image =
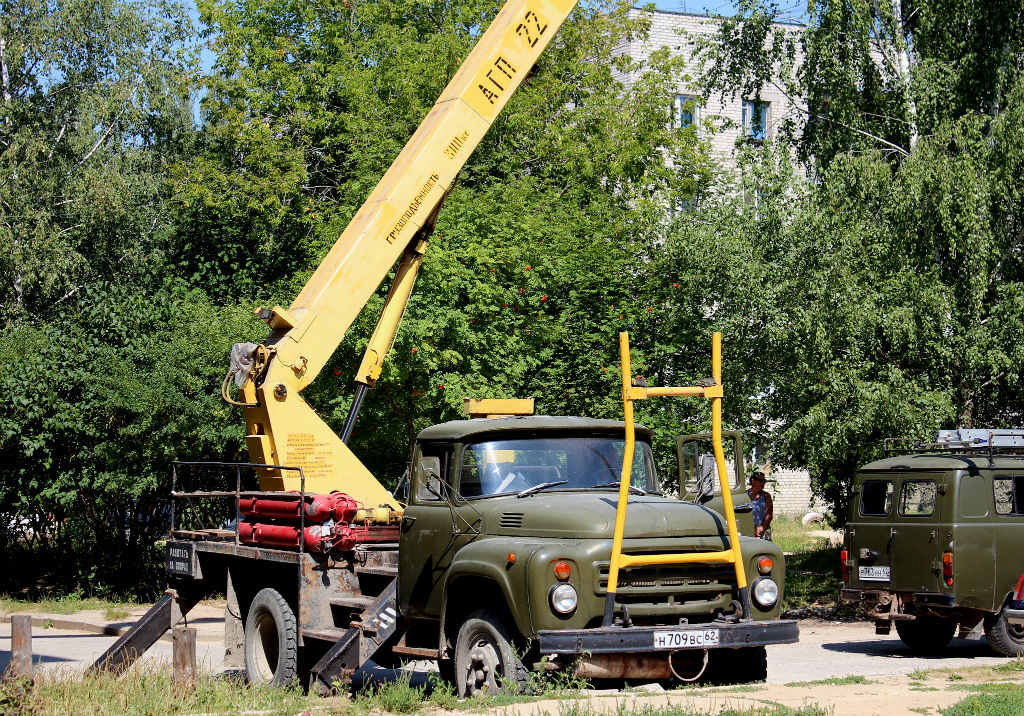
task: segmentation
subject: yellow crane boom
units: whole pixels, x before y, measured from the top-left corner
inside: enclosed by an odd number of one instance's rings
[[[255,363],[242,387],[249,454],[252,462],[303,468],[306,492],[344,491],[371,508],[382,505],[399,508],[393,497],[298,394],[317,377],[358,314],[403,254],[401,269],[356,380],[371,386],[397,329],[438,208],[459,171],[575,5],[577,0],[510,0],[497,15],[423,121],[289,308],[260,309],[257,314],[269,324],[272,333],[254,352]],[[292,471],[260,470],[261,490],[299,490],[299,479]]]

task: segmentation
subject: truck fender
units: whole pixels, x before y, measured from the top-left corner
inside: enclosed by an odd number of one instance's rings
[[[524,582],[521,597],[514,596],[519,591],[513,589],[513,567],[509,566],[507,556],[511,551],[517,554],[516,563],[525,566],[538,546],[525,547],[522,543],[509,543],[504,540],[490,539],[466,545],[456,555],[446,573],[440,627],[440,650],[443,655],[447,651],[448,632],[456,633],[459,625],[446,623],[453,611],[449,606],[457,606],[456,611],[471,613],[474,596],[481,598],[475,608],[506,608],[516,630],[521,635],[531,634],[531,621],[529,600]],[[494,593],[489,594],[485,586],[478,594],[468,594],[459,588],[458,582],[468,580],[493,584]],[[486,598],[500,595],[501,603],[496,605]],[[525,574],[514,576],[519,580],[525,580]]]

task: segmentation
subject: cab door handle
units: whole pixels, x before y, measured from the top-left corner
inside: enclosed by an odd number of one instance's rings
[[[409,529],[413,524],[416,520],[416,516],[407,515],[403,515],[401,524],[403,529]]]

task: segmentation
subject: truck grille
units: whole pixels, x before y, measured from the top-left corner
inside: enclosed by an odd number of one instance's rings
[[[502,528],[518,528],[522,526],[524,513],[518,512],[503,512],[499,519],[499,526]]]
[[[636,593],[649,594],[687,592],[697,592],[704,593],[731,589],[735,579],[733,566],[729,564],[696,564],[642,567],[623,569],[619,571],[618,594]],[[598,581],[595,592],[602,595],[607,593],[609,567],[607,563],[598,564]]]
[[[628,606],[631,615],[637,623],[662,623],[666,617],[686,617],[692,623],[711,621],[717,613],[728,609],[734,595],[735,575],[731,564],[694,564],[670,565],[659,567],[640,567],[620,570],[616,599],[617,604]],[[597,564],[595,594],[602,596],[607,595],[609,568],[607,563]]]

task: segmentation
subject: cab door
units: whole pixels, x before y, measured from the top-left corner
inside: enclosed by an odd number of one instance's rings
[[[724,515],[724,502],[713,449],[712,434],[707,433],[677,436],[677,453],[680,499],[702,505]],[[739,431],[723,431],[723,448],[728,472],[727,476],[737,521],[737,527],[741,535],[753,536],[754,529],[752,509],[746,488],[742,439]]]
[[[453,524],[457,524],[452,488],[455,472],[455,445],[426,443],[417,446],[412,466],[409,502],[403,514],[400,539],[398,584],[398,602],[401,613],[412,616],[438,617],[441,605],[441,583],[456,548]]]
[[[910,473],[904,475],[897,486],[896,505],[896,518],[891,529],[891,588],[897,591],[937,593],[941,591],[943,545],[948,544],[941,519],[943,512],[943,497],[946,491],[945,475],[940,474]]]

